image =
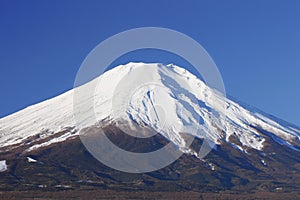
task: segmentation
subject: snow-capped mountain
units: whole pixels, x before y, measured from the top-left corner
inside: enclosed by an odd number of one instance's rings
[[[51,99],[42,102],[0,119],[0,191],[17,190],[61,190],[85,188],[124,191],[132,190],[155,191],[193,191],[202,192],[227,190],[241,192],[248,191],[253,193],[259,191],[282,192],[293,197],[300,195],[300,128],[249,106],[244,105],[225,97],[222,93],[211,88],[187,70],[174,65],[130,63],[113,68],[101,76],[83,85]],[[96,131],[103,131],[113,143],[122,149],[132,152],[141,153],[153,152],[171,143],[184,154],[174,162],[161,169],[149,173],[131,174],[109,168],[92,157],[80,140],[82,135]],[[207,156],[203,158],[197,154],[203,145],[205,138],[216,144]],[[186,143],[187,134],[195,137],[191,144]],[[111,155],[103,154],[108,160],[113,159]],[[149,129],[156,135],[147,135]]]
[[[130,127],[137,124],[151,127],[184,151],[188,148],[180,133],[186,132],[185,127],[196,127],[201,131],[186,131],[197,138],[207,137],[216,144],[224,142],[230,143],[233,147],[245,152],[249,149],[263,150],[266,136],[271,136],[274,141],[297,151],[300,139],[300,128],[272,117],[252,108],[243,106],[225,97],[219,92],[209,87],[201,80],[187,70],[174,65],[131,63],[113,68],[101,76],[86,84],[53,98],[29,107],[16,113],[0,119],[0,147],[6,147],[14,145],[21,145],[35,141],[35,145],[28,146],[28,151],[59,142],[77,136],[81,129],[96,124],[91,115],[96,115],[97,122],[106,121],[116,121],[123,120],[128,122]],[[93,98],[94,105],[87,105],[83,111],[84,120],[78,122],[74,117],[74,93],[87,89],[96,83],[97,86]],[[78,97],[82,103],[88,102],[85,96]],[[231,136],[237,137],[238,142],[229,141]],[[54,135],[67,129],[64,134]],[[95,112],[90,112],[91,108]]]

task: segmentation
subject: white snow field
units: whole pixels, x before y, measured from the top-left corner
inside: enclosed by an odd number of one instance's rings
[[[231,143],[236,148],[246,152],[247,147],[263,151],[266,135],[271,136],[274,141],[298,151],[299,149],[291,144],[295,143],[299,144],[300,134],[300,128],[247,106],[243,106],[225,97],[219,92],[209,87],[201,80],[187,70],[171,64],[170,65],[137,63],[130,63],[118,66],[106,72],[99,77],[86,84],[62,94],[56,97],[28,107],[20,111],[0,119],[0,148],[12,145],[21,145],[30,137],[38,135],[37,140],[49,137],[48,141],[30,147],[30,151],[54,143],[61,142],[78,134],[80,129],[93,125],[98,121],[105,120],[112,121],[121,119],[133,124],[146,125],[154,129],[179,147],[185,147],[185,143],[180,133],[185,131],[184,127],[196,127],[202,130],[189,133],[201,139],[205,136],[217,144],[224,142],[230,143],[229,138],[233,134],[240,140],[240,145]],[[80,112],[85,118],[79,123],[75,120],[73,111],[74,105],[74,91],[79,92],[97,85],[94,94],[93,105],[88,105]],[[84,105],[90,97],[82,95],[78,97]],[[68,130],[62,135],[52,138],[53,134],[63,130]],[[92,120],[92,115],[96,116],[97,121]]]

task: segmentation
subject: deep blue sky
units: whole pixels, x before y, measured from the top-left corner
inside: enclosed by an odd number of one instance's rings
[[[119,32],[136,27],[155,26],[169,28],[185,33],[199,42],[209,53],[216,63],[223,77],[227,93],[240,100],[281,118],[294,123],[300,125],[300,29],[300,1],[268,1],[264,0],[248,1],[244,0],[228,1],[182,1],[178,3],[174,1],[120,1],[29,1],[0,0],[0,88],[1,92],[0,105],[0,117],[59,94],[72,88],[76,73],[86,55],[100,42]]]

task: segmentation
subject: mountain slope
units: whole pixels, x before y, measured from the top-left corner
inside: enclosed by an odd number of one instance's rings
[[[185,131],[185,127],[196,127],[202,131],[189,133],[199,138],[207,137],[217,144],[225,140],[243,151],[250,147],[259,150],[263,149],[266,134],[271,133],[274,141],[294,149],[298,150],[300,134],[300,128],[277,121],[261,113],[254,109],[244,108],[237,103],[226,98],[216,91],[208,87],[195,76],[184,69],[173,65],[164,66],[159,64],[130,63],[115,68],[107,72],[100,77],[76,89],[85,90],[92,84],[98,83],[95,93],[94,105],[88,105],[87,109],[94,109],[98,121],[106,119],[115,120],[124,119],[130,123],[145,124],[153,128],[177,145],[183,148],[185,147],[184,141],[178,133]],[[63,141],[67,138],[78,134],[78,130],[95,124],[86,110],[86,119],[79,126],[73,115],[73,108],[74,90],[70,90],[64,94],[32,106],[4,118],[0,119],[0,146],[3,147],[22,143],[33,137],[40,139],[46,138],[58,132],[66,130],[70,131],[45,143],[39,145],[43,146],[55,142]],[[231,136],[238,137],[239,144],[228,141]],[[131,89],[135,89],[134,94],[130,94]],[[81,97],[82,102],[86,101],[85,97]],[[129,99],[124,104],[123,99]],[[39,146],[34,146],[30,149],[38,148]]]
[[[289,192],[299,196],[300,153],[299,148],[300,128],[266,114],[249,106],[241,106],[239,103],[225,97],[217,91],[211,88],[185,69],[172,65],[131,63],[117,67],[88,83],[54,98],[29,107],[16,113],[0,119],[0,160],[4,166],[0,173],[0,190],[55,190],[77,189],[81,190],[101,188],[122,191],[201,191],[212,192],[229,190],[239,192],[248,191]],[[110,140],[122,149],[133,152],[152,152],[170,143],[178,147],[184,154],[175,162],[164,168],[150,173],[132,174],[111,169],[92,157],[81,142],[79,135],[92,130],[105,133]],[[197,155],[205,137],[217,144],[203,160]],[[84,91],[97,85],[91,104],[91,97],[84,95]],[[195,137],[191,145],[187,144],[185,134],[191,135]],[[159,134],[146,135],[148,128]],[[79,109],[83,120],[79,121],[76,116]]]

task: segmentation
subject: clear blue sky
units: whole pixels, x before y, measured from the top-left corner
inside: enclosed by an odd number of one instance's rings
[[[169,28],[185,33],[199,42],[209,53],[216,63],[223,77],[227,92],[231,96],[290,122],[300,125],[300,1],[235,0],[237,1],[182,1],[178,3],[174,1],[137,1],[133,0],[127,1],[37,1],[28,1],[0,0],[0,88],[1,92],[0,105],[0,117],[59,94],[72,88],[76,73],[81,63],[86,56],[98,43],[119,32],[136,27],[155,26]]]

